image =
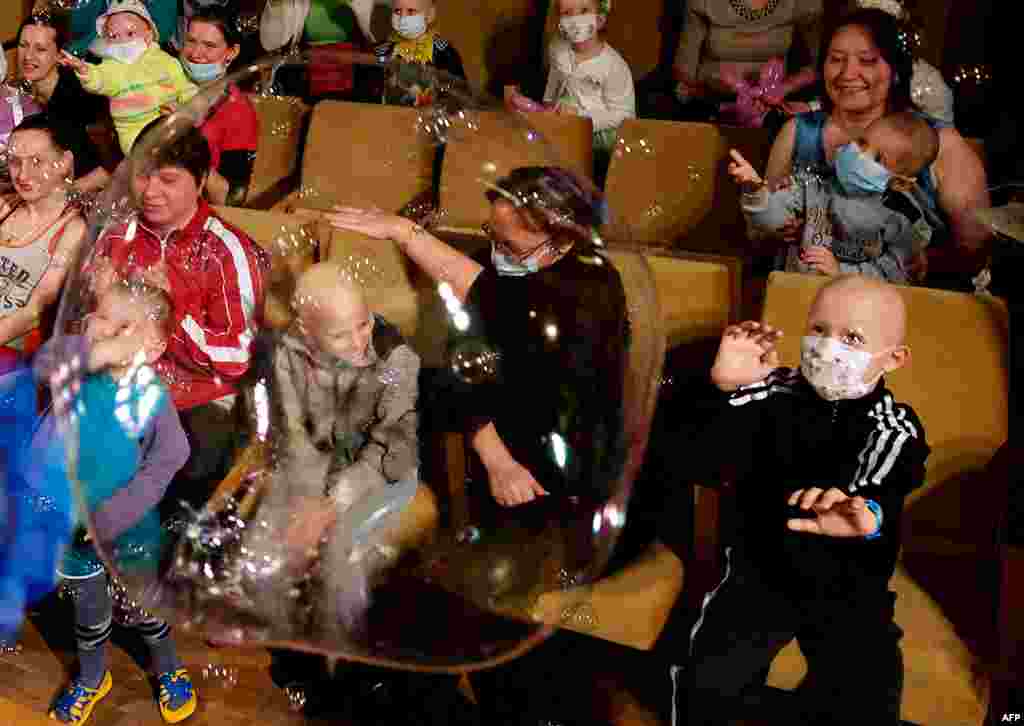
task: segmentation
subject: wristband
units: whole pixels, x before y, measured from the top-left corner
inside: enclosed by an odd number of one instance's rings
[[[883,522],[883,512],[881,507],[876,501],[869,499],[865,499],[865,505],[870,512],[876,517],[876,528],[872,533],[865,535],[865,539],[869,540],[878,539],[881,535],[881,530]]]

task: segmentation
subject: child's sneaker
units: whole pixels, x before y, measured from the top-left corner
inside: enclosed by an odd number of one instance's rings
[[[160,674],[158,678],[160,712],[166,723],[177,723],[186,719],[194,713],[197,704],[197,700],[191,679],[184,667],[174,671],[170,671]]]
[[[96,689],[89,688],[76,680],[72,681],[58,698],[49,713],[50,718],[59,722],[78,725],[83,724],[88,720],[96,704],[109,693],[112,687],[112,677],[108,670]]]

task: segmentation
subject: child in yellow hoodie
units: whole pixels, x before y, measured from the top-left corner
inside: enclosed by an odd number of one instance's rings
[[[161,115],[161,107],[188,102],[198,90],[188,79],[179,61],[159,47],[159,33],[143,0],[112,0],[109,9],[97,19],[97,31],[99,36],[89,50],[104,59],[99,65],[89,64],[64,51],[60,63],[72,67],[87,91],[110,98],[110,111],[122,151],[127,155],[138,135],[145,126]]]

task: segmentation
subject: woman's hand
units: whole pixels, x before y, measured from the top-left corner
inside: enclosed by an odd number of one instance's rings
[[[377,208],[367,209],[339,206],[334,206],[334,213],[328,213],[324,215],[329,224],[338,229],[357,232],[376,239],[389,239],[400,241],[405,237],[411,226],[410,221],[397,215],[386,213]]]
[[[779,364],[778,354],[775,347],[778,339],[782,337],[782,331],[755,321],[748,321],[740,324],[727,327],[723,334],[711,373],[711,382],[724,392],[732,392],[741,386],[753,384],[766,378]]]
[[[794,518],[787,521],[787,525],[790,530],[835,537],[867,537],[878,530],[878,520],[875,514],[867,508],[865,499],[861,497],[850,497],[838,488],[831,488],[826,491],[819,488],[811,488],[806,490],[798,490],[792,494],[788,501],[789,506],[798,506],[805,511],[813,511],[817,516],[813,519]]]
[[[763,180],[750,163],[735,149],[731,149],[729,153],[732,159],[728,166],[728,173],[737,184],[758,185],[762,184]]]
[[[69,67],[79,76],[84,76],[88,74],[89,70],[89,64],[65,50],[61,51],[57,61],[59,65]]]
[[[541,486],[527,469],[512,458],[508,463],[496,469],[489,469],[488,474],[490,489],[493,497],[501,505],[507,507],[516,506],[530,502],[540,496],[544,496],[549,493]]]
[[[829,248],[820,245],[819,244],[800,250],[800,258],[803,263],[807,265],[813,270],[827,276],[833,276],[838,275],[840,271],[838,261]]]

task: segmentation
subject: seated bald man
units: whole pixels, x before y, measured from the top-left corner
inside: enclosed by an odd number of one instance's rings
[[[775,344],[783,332],[754,321],[728,327],[721,340],[706,397],[695,403],[693,425],[687,431],[661,432],[652,439],[651,457],[670,451],[679,471],[673,491],[689,497],[688,483],[732,483],[735,488],[735,517],[728,533],[724,579],[706,598],[690,636],[690,657],[671,670],[678,709],[686,708],[688,726],[731,723],[744,715],[777,653],[795,637],[808,662],[809,672],[794,701],[799,713],[787,714],[787,723],[898,724],[903,673],[898,628],[893,621],[895,594],[888,589],[900,544],[901,511],[906,494],[923,483],[929,450],[920,421],[911,408],[894,400],[882,377],[910,362],[910,351],[905,342],[906,311],[898,288],[859,276],[840,276],[823,287],[812,305],[802,341],[800,370],[779,367]]]

